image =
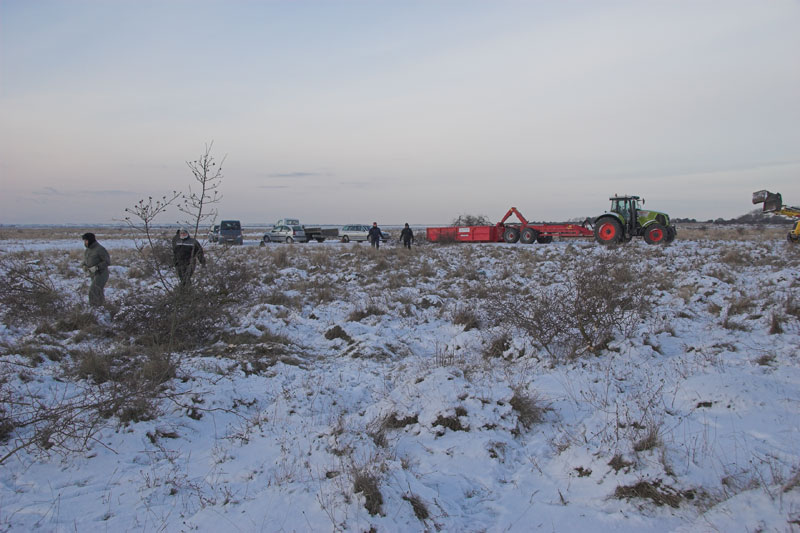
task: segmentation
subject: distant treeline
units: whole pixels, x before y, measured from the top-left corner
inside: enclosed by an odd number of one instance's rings
[[[795,224],[794,220],[787,217],[763,213],[761,210],[757,209],[735,218],[728,219],[720,218],[715,219],[699,220],[692,218],[672,218],[673,223],[698,223],[721,224],[747,224],[752,225]]]

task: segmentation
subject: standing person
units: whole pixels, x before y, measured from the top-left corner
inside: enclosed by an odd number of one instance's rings
[[[373,222],[373,224],[368,233],[368,238],[374,248],[378,249],[380,244],[381,236],[381,231],[377,224],[377,222]]]
[[[189,285],[198,260],[204,266],[205,261],[202,247],[197,240],[191,237],[186,229],[182,228],[179,231],[178,238],[173,247],[174,262],[180,282],[181,286],[185,287]]]
[[[81,235],[85,248],[83,267],[89,272],[91,281],[89,292],[89,305],[97,307],[104,305],[104,287],[108,280],[109,276],[110,257],[106,249],[97,242],[95,234],[88,232]]]
[[[411,249],[411,244],[414,240],[414,236],[412,231],[408,223],[405,223],[405,226],[401,232],[400,237],[402,241],[405,248]]]

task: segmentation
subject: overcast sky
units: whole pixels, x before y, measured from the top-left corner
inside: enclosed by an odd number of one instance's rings
[[[644,195],[648,206],[681,218],[735,217],[752,209],[751,192],[764,188],[783,193],[786,203],[800,204],[800,0],[706,1],[410,1],[0,0],[0,223],[108,223],[125,216],[124,209],[146,196],[187,189],[193,180],[185,161],[197,158],[211,140],[218,161],[226,156],[219,216],[257,224],[289,215],[310,223],[446,223],[459,214],[483,214],[496,222],[512,204],[531,219],[556,221],[602,213],[612,193]],[[176,212],[162,219],[166,224],[180,219]]]

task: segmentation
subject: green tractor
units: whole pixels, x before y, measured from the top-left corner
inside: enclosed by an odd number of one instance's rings
[[[611,202],[611,210],[596,218],[594,225],[594,235],[597,242],[604,245],[612,245],[629,242],[634,236],[642,236],[648,244],[661,244],[673,242],[677,232],[674,225],[670,225],[669,215],[660,212],[641,209],[640,204],[644,204],[644,200],[637,196],[615,196],[610,198]]]

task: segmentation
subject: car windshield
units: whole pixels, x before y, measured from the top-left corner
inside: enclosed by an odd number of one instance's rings
[[[223,221],[221,224],[221,229],[224,230],[240,230],[241,226],[239,221]]]

